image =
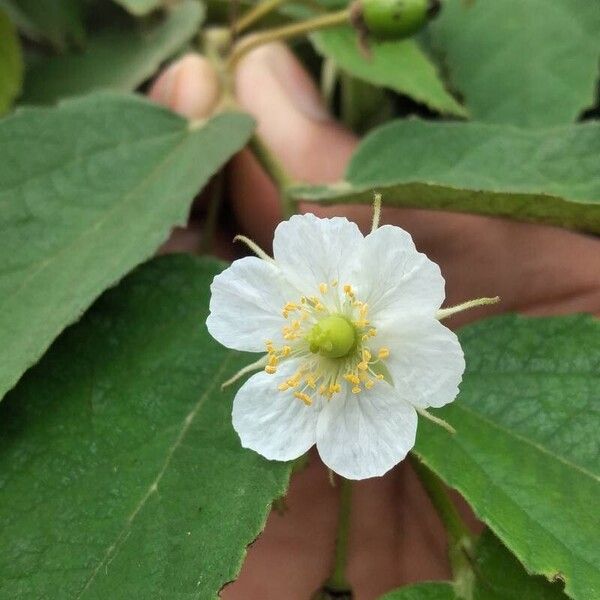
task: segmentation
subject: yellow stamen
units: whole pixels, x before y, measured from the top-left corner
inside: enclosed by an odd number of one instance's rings
[[[267,365],[265,368],[265,370],[268,374],[272,374],[276,373],[277,369],[276,367],[271,365]]]
[[[362,389],[360,386],[355,386],[353,387],[352,388],[352,393],[357,394],[361,393]]]
[[[379,359],[385,359],[389,357],[390,356],[390,352],[389,348],[385,347],[381,347],[378,352],[378,355]]]
[[[319,286],[320,293],[323,295],[324,295],[327,293],[328,289],[328,287],[326,283],[321,283]]]
[[[312,404],[312,400],[310,396],[308,394],[300,392],[295,392],[294,395],[297,399],[301,400],[305,405],[309,406]]]

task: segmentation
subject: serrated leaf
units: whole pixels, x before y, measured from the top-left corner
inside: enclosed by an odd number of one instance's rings
[[[354,76],[379,86],[390,88],[401,94],[408,96],[435,111],[451,115],[466,116],[466,111],[446,90],[434,65],[414,40],[378,42],[374,41],[369,43],[370,58],[366,57],[359,49],[356,32],[348,27],[341,27],[312,34],[311,39],[319,53],[334,60],[341,68]]]
[[[50,103],[62,98],[104,89],[120,91],[132,91],[156,72],[161,63],[178,51],[197,31],[203,15],[200,3],[189,0],[171,8],[162,22],[147,29],[106,29],[90,37],[84,52],[78,52],[37,60],[27,71],[21,103],[37,104]]]
[[[430,26],[432,44],[447,67],[453,84],[464,94],[467,107],[474,119],[497,123],[507,123],[529,126],[559,125],[575,121],[581,112],[594,104],[600,55],[600,3],[594,0],[479,0],[467,3],[462,0],[447,0],[439,17]]]
[[[164,4],[168,4],[163,0],[114,0],[120,5],[133,15],[142,16],[147,14],[159,8]]]
[[[417,120],[399,120],[377,129],[364,139],[353,156],[343,181],[327,186],[298,186],[290,190],[292,197],[328,203],[354,202],[371,203],[374,188],[383,193],[384,203],[388,205],[501,216],[520,220],[537,222],[600,233],[600,124],[591,122],[536,130],[515,128],[511,126],[474,123],[435,123]]]
[[[477,542],[474,552],[474,583],[470,597],[461,599],[455,591],[451,582],[431,582],[397,589],[382,596],[379,600],[546,600],[565,600],[566,596],[562,592],[559,584],[551,584],[542,577],[528,575],[521,565],[507,550],[491,532],[486,531]]]
[[[86,39],[83,21],[83,13],[84,3],[79,0],[54,0],[42,3],[38,0],[0,0],[0,7],[4,8],[12,20],[25,35],[36,41],[44,41],[50,43],[56,50],[63,51],[70,46],[81,47]]]
[[[212,261],[172,255],[146,264],[101,298],[79,324],[68,330],[0,406],[0,523],[3,541],[0,556],[0,597],[18,600],[36,598],[98,598],[211,599],[238,573],[247,546],[263,528],[271,502],[285,492],[290,472],[290,463],[272,462],[242,448],[231,424],[232,389],[221,393],[220,383],[248,361],[243,355],[226,350],[211,339],[204,324],[208,311],[209,283],[222,266]]]
[[[600,446],[598,435],[600,426],[600,322],[587,315],[538,319],[509,316],[487,320],[463,329],[460,337],[466,357],[467,367],[458,401],[436,413],[456,428],[457,434],[451,435],[428,422],[421,421],[415,451],[428,466],[465,497],[474,510],[530,572],[565,582],[565,593],[577,600],[600,597],[600,547],[597,542],[597,533],[600,529],[600,513],[597,508],[600,491]]]
[[[4,10],[0,9],[0,115],[6,112],[11,106],[14,99],[19,93],[21,89],[23,73],[23,65],[21,48],[18,36],[12,24]]]
[[[0,121],[0,209],[0,398],[13,386],[25,370],[36,361],[65,326],[75,320],[101,292],[150,255],[166,239],[172,227],[185,222],[191,201],[213,173],[245,143],[254,125],[248,116],[238,113],[222,114],[204,123],[193,124],[159,106],[135,97],[102,94],[66,102],[53,109],[26,109]]]

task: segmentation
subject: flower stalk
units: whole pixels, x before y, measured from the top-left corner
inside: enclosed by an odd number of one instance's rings
[[[237,35],[247,29],[263,17],[283,4],[287,0],[263,0],[263,1],[252,7],[245,13],[233,24],[232,29],[233,33]]]
[[[417,475],[446,530],[449,542],[448,552],[453,575],[455,592],[459,598],[468,599],[472,597],[472,592],[475,576],[472,555],[475,538],[460,515],[446,490],[445,485],[435,473],[413,455],[411,455],[411,463]]]
[[[352,598],[352,589],[346,575],[350,526],[352,490],[352,482],[344,478],[340,478],[340,503],[337,534],[334,555],[334,563],[331,575],[326,581],[323,586],[323,593],[332,593],[337,597],[344,596],[342,597]]]

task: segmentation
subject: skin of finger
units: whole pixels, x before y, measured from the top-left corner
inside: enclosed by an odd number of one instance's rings
[[[354,483],[348,570],[357,599],[371,600],[400,585],[427,579],[445,579],[450,573],[445,550],[445,535],[441,524],[408,463],[404,463],[392,471],[388,476]],[[326,470],[313,450],[309,466],[294,477],[286,501],[287,510],[283,515],[272,511],[265,532],[252,546],[237,581],[225,588],[222,594],[223,600],[305,600],[321,586],[331,571],[337,518],[338,488],[332,487]]]

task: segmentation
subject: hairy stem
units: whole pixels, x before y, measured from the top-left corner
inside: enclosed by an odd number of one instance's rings
[[[288,190],[294,182],[292,178],[279,160],[270,150],[256,133],[250,140],[249,147],[260,164],[275,184],[278,190],[284,218],[288,218],[297,212],[297,202],[289,196]]]
[[[288,0],[263,0],[263,1],[252,7],[235,22],[232,29],[235,34],[238,34],[247,29],[257,21],[270,12],[276,9]]]
[[[467,600],[472,598],[475,575],[473,564],[472,554],[475,538],[466,525],[448,494],[445,485],[437,475],[413,455],[411,455],[411,463],[445,528],[449,539],[449,546],[448,551],[453,575],[455,591],[458,597]]]
[[[234,47],[228,61],[228,69],[233,70],[243,56],[258,46],[275,41],[284,40],[304,35],[318,30],[350,23],[350,9],[344,9],[339,11],[330,13],[326,13],[307,20],[263,31],[243,37]]]
[[[350,525],[352,486],[352,482],[344,478],[341,478],[340,493],[340,504],[337,533],[334,557],[334,565],[331,575],[324,585],[324,590],[328,591],[332,591],[338,594],[352,594],[351,587],[347,579],[346,574]]]

